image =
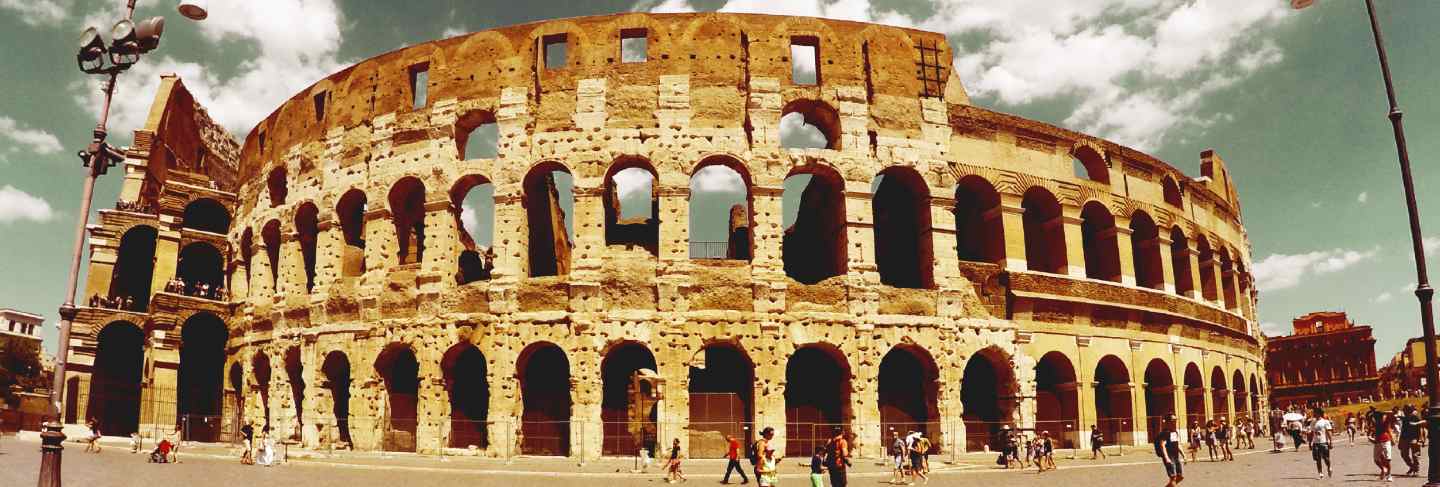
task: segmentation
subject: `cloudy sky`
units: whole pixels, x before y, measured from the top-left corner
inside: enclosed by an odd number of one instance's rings
[[[1419,331],[1402,195],[1373,46],[1361,2],[1326,0],[1303,12],[1288,11],[1286,0],[637,0],[586,2],[535,0],[522,2],[439,0],[211,0],[211,18],[197,25],[176,15],[171,0],[141,0],[137,16],[166,15],[168,22],[161,48],[122,77],[112,125],[113,141],[126,145],[152,99],[158,73],[177,72],[223,125],[240,135],[287,97],[325,75],[358,60],[429,39],[533,20],[634,10],[676,11],[715,10],[811,15],[912,26],[948,34],[957,54],[955,66],[976,104],[1114,139],[1147,151],[1196,176],[1200,150],[1213,147],[1228,161],[1239,188],[1261,294],[1260,317],[1267,332],[1287,332],[1290,318],[1314,310],[1343,310],[1376,328],[1380,365]],[[85,144],[97,112],[94,83],[74,68],[75,37],[88,24],[108,30],[123,0],[0,0],[0,45],[4,45],[0,108],[0,305],[55,317],[63,287],[82,175],[73,152]],[[1434,169],[1440,134],[1440,36],[1432,35],[1431,19],[1440,18],[1440,2],[1401,0],[1379,3],[1408,130],[1430,251],[1440,246],[1440,195],[1426,189],[1440,185],[1440,172]],[[113,203],[121,178],[116,171],[102,180],[95,197],[99,207]]]

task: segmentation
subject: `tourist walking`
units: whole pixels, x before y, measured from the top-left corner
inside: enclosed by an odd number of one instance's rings
[[[921,479],[922,483],[928,483],[928,451],[931,445],[928,439],[924,437],[923,433],[918,431],[913,434],[914,439],[910,445],[911,484],[913,484],[917,478]]]
[[[1316,407],[1313,412],[1316,419],[1312,427],[1311,447],[1312,457],[1315,462],[1319,479],[1323,479],[1328,475],[1333,478],[1330,454],[1332,442],[1332,431],[1334,427],[1331,421],[1325,418],[1323,409]]]
[[[737,439],[730,435],[726,435],[727,447],[727,452],[726,457],[728,460],[726,470],[723,478],[721,484],[728,484],[732,472],[738,472],[741,478],[741,484],[745,484],[749,482],[748,478],[741,465],[738,459],[739,457],[741,445]]]
[[[1353,413],[1348,413],[1345,421],[1346,429],[1349,439],[1349,443],[1353,446],[1355,442],[1356,433],[1357,429],[1356,424],[1356,419]]]
[[[1224,461],[1233,461],[1234,459],[1229,440],[1232,434],[1229,423],[1222,417],[1219,422],[1218,428],[1216,434],[1216,441],[1222,452]]]
[[[810,464],[810,487],[824,487],[824,477],[825,469],[824,465],[825,459],[825,451],[824,447],[818,446],[814,449]],[[891,483],[903,482],[903,479],[897,479]],[[893,434],[898,438],[898,432]]]
[[[1192,422],[1188,430],[1188,447],[1189,461],[1193,462],[1197,461],[1197,455],[1202,441],[1199,424]]]
[[[1090,435],[1090,444],[1092,452],[1092,460],[1097,458],[1105,458],[1106,456],[1102,449],[1103,445],[1103,436],[1098,429],[1098,425],[1092,425]]]
[[[1218,451],[1216,445],[1216,433],[1214,425],[1214,421],[1208,421],[1205,426],[1203,431],[1204,439],[1208,452],[1210,461],[1216,461]]]
[[[761,431],[760,438],[753,442],[747,456],[749,456],[752,466],[754,475],[758,484],[760,478],[763,465],[765,452],[770,449],[770,442],[774,436],[774,431],[773,427],[766,427]]]
[[[249,465],[255,463],[253,451],[254,428],[248,420],[240,429],[242,440],[242,446],[243,450],[241,454],[240,463]]]
[[[1037,461],[1037,464],[1040,465],[1040,472],[1057,469],[1054,460],[1054,443],[1048,431],[1042,431],[1040,442],[1040,457]]]
[[[102,437],[99,424],[97,420],[92,418],[87,421],[87,426],[90,430],[90,434],[86,439],[87,445],[84,451],[88,452],[98,453],[102,450],[99,441]]]
[[[889,450],[893,463],[893,469],[891,483],[896,485],[906,483],[905,461],[908,446],[898,431],[892,431],[892,439]]]
[[[756,468],[756,475],[757,485],[761,487],[769,487],[776,486],[778,481],[778,473],[779,459],[775,457],[773,449],[769,449],[767,440],[767,447],[762,453]]]
[[[848,483],[848,470],[851,461],[847,434],[843,430],[838,432],[831,440],[828,447],[828,460],[826,466],[830,475],[831,487],[845,487]]]
[[[682,460],[680,442],[679,438],[674,438],[671,446],[669,460],[667,466],[667,473],[666,482],[668,483],[689,481],[684,476],[681,467]]]
[[[1398,447],[1401,456],[1408,468],[1405,476],[1414,476],[1419,473],[1420,465],[1420,445],[1422,428],[1424,421],[1417,412],[1415,406],[1405,404],[1403,416],[1399,420],[1400,433]]]
[[[1379,470],[1380,480],[1387,482],[1393,481],[1391,474],[1392,452],[1392,445],[1395,437],[1396,419],[1392,414],[1384,414],[1377,423],[1374,435],[1371,439],[1373,446],[1373,459]]]
[[[271,434],[269,425],[262,428],[260,439],[261,445],[257,463],[266,467],[273,466],[274,458],[274,439]]]
[[[1179,433],[1175,430],[1175,419],[1173,415],[1164,418],[1161,431],[1157,434],[1154,444],[1154,450],[1157,456],[1160,457],[1167,473],[1168,480],[1167,487],[1178,486],[1183,480],[1183,467]]]

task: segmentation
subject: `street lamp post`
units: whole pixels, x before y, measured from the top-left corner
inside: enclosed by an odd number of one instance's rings
[[[61,487],[61,444],[66,438],[62,431],[63,396],[72,324],[78,311],[74,303],[95,181],[123,158],[123,153],[106,143],[108,117],[118,75],[139,61],[139,56],[156,48],[163,32],[164,17],[155,17],[137,22],[132,21],[136,0],[127,0],[125,17],[115,24],[111,32],[112,41],[108,49],[100,33],[93,26],[82,33],[80,47],[75,60],[83,73],[105,75],[102,87],[103,98],[98,122],[92,133],[92,142],[78,154],[87,170],[82,189],[82,199],[78,215],[65,298],[59,309],[60,318],[57,357],[50,393],[51,415],[41,434],[42,454],[37,486],[42,487]],[[181,10],[189,18],[203,18],[205,9],[191,5],[188,10]]]
[[[1440,379],[1440,373],[1434,359],[1437,347],[1432,306],[1434,292],[1429,283],[1416,197],[1402,120],[1403,114],[1398,105],[1382,34],[1376,15],[1373,0],[1365,1],[1385,87],[1389,108],[1387,116],[1392,125],[1406,200],[1408,219],[1417,278],[1417,285],[1414,293],[1419,303],[1425,350],[1427,357],[1425,368],[1426,379],[1424,385],[1428,393],[1428,403],[1426,416],[1429,438],[1440,438]],[[1431,440],[1427,448],[1428,461],[1427,487],[1440,487],[1440,441]],[[1292,0],[1292,6],[1297,9],[1308,7],[1314,0]]]

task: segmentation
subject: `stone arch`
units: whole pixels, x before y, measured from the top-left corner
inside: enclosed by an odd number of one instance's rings
[[[1248,402],[1248,393],[1244,376],[1240,369],[1236,369],[1233,373],[1231,382],[1233,390],[1231,394],[1233,407],[1233,415],[1238,418],[1246,413]]]
[[[473,445],[479,448],[488,448],[488,425],[490,391],[487,359],[473,343],[461,342],[451,347],[443,356],[440,364],[446,390],[449,396],[451,422],[448,446],[454,448],[466,448]]]
[[[86,418],[97,420],[102,434],[114,436],[125,436],[138,431],[141,399],[141,390],[144,377],[146,338],[140,326],[128,321],[113,321],[103,326],[96,336],[96,355],[91,378]]]
[[[498,157],[499,145],[499,136],[497,120],[493,112],[489,110],[479,109],[471,109],[458,116],[453,129],[454,142],[457,149],[457,160],[488,159]]]
[[[1176,179],[1168,174],[1161,178],[1162,186],[1163,200],[1168,204],[1176,208],[1183,208],[1183,200],[1181,188]]]
[[[204,241],[195,241],[182,248],[178,258],[175,274],[184,284],[183,292],[188,295],[204,294],[204,298],[210,296],[206,293],[202,293],[202,283],[205,290],[217,290],[224,287],[224,259],[218,249],[212,244]]]
[[[874,255],[882,284],[906,288],[934,288],[933,237],[931,227],[929,190],[925,182],[913,168],[902,166],[892,166],[881,171],[876,178],[872,198],[873,229],[875,242]]]
[[[1119,261],[1117,231],[1114,217],[1105,205],[1096,201],[1090,201],[1083,206],[1080,214],[1082,239],[1085,259],[1086,278],[1097,279],[1118,282],[1122,281]]]
[[[414,351],[408,343],[392,342],[385,346],[374,362],[374,370],[382,380],[385,392],[385,417],[382,425],[383,431],[383,440],[381,448],[388,451],[415,451],[418,413],[419,371],[419,364]]]
[[[1131,215],[1129,228],[1131,232],[1131,249],[1136,282],[1138,286],[1162,291],[1165,287],[1164,264],[1161,254],[1159,228],[1151,217],[1143,211],[1137,210]]]
[[[1250,406],[1250,410],[1257,420],[1260,415],[1260,399],[1262,392],[1257,374],[1252,371],[1249,377]]]
[[[1064,220],[1059,202],[1050,191],[1042,187],[1036,186],[1025,191],[1022,201],[1025,247],[1028,270],[1060,274],[1066,274],[1068,269],[1066,243],[1064,232]]]
[[[273,168],[269,173],[266,179],[269,199],[271,208],[277,207],[285,203],[288,193],[287,169],[282,165]]]
[[[1206,302],[1213,302],[1218,299],[1217,280],[1215,268],[1215,255],[1206,236],[1197,233],[1195,237],[1197,249],[1197,258],[1199,263],[1201,296]]]
[[[711,236],[714,232],[708,229],[709,225],[696,225],[698,221],[712,216],[702,214],[702,208],[713,206],[710,201],[717,200],[728,209],[723,255],[725,259],[750,260],[753,254],[753,238],[754,222],[752,180],[747,167],[739,159],[727,154],[718,154],[703,158],[691,171],[689,204],[690,208],[690,258],[717,258],[722,253],[711,243],[718,243],[718,236]],[[736,192],[744,193],[737,197],[725,194]]]
[[[1234,271],[1234,263],[1230,256],[1234,253],[1222,243],[1218,243],[1217,248],[1219,256],[1222,298],[1225,308],[1233,311],[1238,309],[1237,291],[1235,286]]]
[[[131,298],[133,303],[129,310],[143,312],[147,310],[150,297],[158,232],[157,228],[147,225],[136,225],[122,234],[117,252],[117,257],[111,279],[109,294],[115,298]]]
[[[362,275],[366,268],[365,258],[367,197],[364,191],[352,187],[342,195],[336,206],[336,216],[340,226],[344,244],[341,257],[341,275],[347,277],[356,277]]]
[[[798,208],[794,223],[784,230],[782,245],[782,257],[787,276],[804,284],[814,284],[829,278],[846,274],[848,260],[846,238],[847,232],[845,210],[845,181],[834,168],[823,164],[813,163],[792,169],[786,179],[806,176],[810,178],[799,196]]]
[[[461,246],[456,275],[458,283],[463,285],[471,282],[490,279],[494,266],[493,239],[494,221],[493,198],[495,186],[489,179],[477,174],[469,174],[458,179],[450,191],[451,206],[450,208]],[[466,201],[473,194],[478,194],[478,198],[489,204],[482,208],[466,207]],[[487,245],[481,246],[479,241],[484,241]],[[466,211],[471,212],[471,216],[467,218]]]
[[[223,377],[225,356],[225,346],[230,334],[223,320],[209,312],[199,312],[186,319],[181,329],[176,405],[177,411],[177,426],[184,434],[184,440],[210,442],[219,441],[222,423]]]
[[[290,387],[291,399],[296,425],[295,432],[303,431],[305,406],[304,408],[306,385],[304,370],[304,365],[301,355],[302,351],[300,345],[293,345],[285,349],[283,358],[287,381]]]
[[[423,182],[415,176],[406,176],[398,181],[392,186],[388,196],[389,207],[391,211],[391,217],[396,229],[397,243],[397,262],[402,265],[419,263],[423,261],[426,233],[425,225],[426,201],[426,189]]]
[[[1187,421],[1192,428],[1199,427],[1206,419],[1204,391],[1204,379],[1200,368],[1196,363],[1192,362],[1186,365],[1184,376],[1184,380]]]
[[[1001,200],[999,194],[989,181],[979,175],[967,175],[960,179],[955,190],[955,206],[957,251],[960,261],[980,262],[999,264],[1005,260],[1005,239],[1001,209]]]
[[[570,231],[564,211],[567,201],[573,204],[573,191],[562,196],[556,186],[555,173],[572,174],[561,162],[545,161],[537,164],[528,171],[523,181],[524,203],[527,212],[529,277],[569,275],[572,244]]]
[[[264,427],[269,428],[271,424],[270,391],[270,385],[272,377],[272,370],[269,355],[262,350],[253,355],[251,368],[257,385],[257,389],[260,396],[260,400]]]
[[[245,413],[246,404],[244,367],[239,356],[232,356],[228,371],[228,385],[230,390],[226,392],[233,392],[235,399],[235,408],[233,412],[234,424],[239,425],[247,424]]]
[[[815,447],[823,445],[839,430],[847,429],[849,420],[852,416],[850,395],[852,375],[850,366],[843,353],[838,347],[827,343],[814,343],[798,347],[789,357],[786,366],[785,400],[786,422],[786,456],[803,456],[813,452]]]
[[[824,149],[841,150],[841,123],[838,111],[828,103],[820,100],[805,98],[798,98],[790,101],[783,106],[780,114],[781,120],[776,122],[779,129],[784,129],[783,119],[792,114],[796,114],[803,119],[804,124],[815,127],[825,139]],[[790,148],[782,139],[781,148]]]
[[[726,452],[719,442],[727,435],[748,444],[753,440],[754,429],[749,427],[753,419],[753,400],[755,385],[755,364],[737,341],[713,341],[702,346],[694,356],[700,360],[691,362],[688,372],[688,387],[690,410],[689,424],[691,456],[698,458],[721,458]]]
[[[1211,378],[1211,386],[1213,410],[1213,414],[1212,419],[1219,420],[1223,422],[1234,416],[1230,411],[1229,392],[1227,387],[1225,374],[1219,365],[1212,367]]]
[[[653,452],[657,447],[657,402],[648,399],[654,394],[648,383],[635,383],[632,378],[645,368],[652,372],[657,370],[655,356],[642,342],[624,341],[610,345],[604,353],[600,364],[602,387],[601,416],[603,424],[603,436],[602,455],[631,455],[643,448]]]
[[[1036,376],[1036,430],[1059,432],[1061,447],[1078,445],[1079,423],[1079,395],[1077,377],[1073,362],[1062,351],[1051,351],[1044,354],[1035,366]]]
[[[611,245],[638,246],[644,248],[653,255],[658,255],[659,229],[659,208],[658,187],[660,179],[657,171],[648,160],[637,156],[623,156],[616,159],[607,170],[603,179],[605,232],[605,242],[607,246]],[[623,214],[622,197],[619,178],[637,178],[637,182],[648,176],[650,182],[641,184],[648,186],[649,200],[648,210],[643,218],[631,216],[627,217]]]
[[[1183,296],[1193,293],[1194,289],[1194,284],[1191,265],[1191,252],[1187,238],[1179,226],[1173,226],[1170,232],[1171,244],[1171,266],[1173,271],[1176,293]]]
[[[188,203],[185,207],[182,216],[183,227],[190,229],[223,235],[228,233],[231,222],[231,217],[228,210],[223,205],[211,198],[197,198]]]
[[[571,387],[572,382],[569,361],[563,349],[551,342],[537,342],[526,347],[518,356],[516,369],[521,391],[522,410],[520,431],[521,435],[520,446],[522,454],[568,456],[570,452]]]
[[[305,276],[305,288],[308,293],[313,290],[316,278],[316,257],[319,233],[318,208],[313,202],[306,201],[298,207],[294,219],[297,240],[300,245]]]
[[[1129,370],[1124,361],[1115,355],[1106,355],[1098,361],[1093,375],[1095,379],[1094,387],[1095,407],[1097,415],[1097,425],[1108,442],[1127,441],[1134,430],[1134,421],[1131,404],[1132,398],[1132,387]]]
[[[343,351],[335,350],[326,354],[321,369],[332,397],[332,412],[340,441],[347,443],[352,443],[350,427],[350,388],[352,381],[352,371],[350,362],[347,355]]]
[[[1155,358],[1148,363],[1144,372],[1144,395],[1147,430],[1152,436],[1159,432],[1165,418],[1175,413],[1174,392],[1175,386],[1173,377],[1170,367],[1163,359]]]
[[[1110,185],[1109,164],[1102,150],[1087,143],[1080,142],[1071,150],[1072,164],[1076,170],[1075,176],[1107,185]]]
[[[239,243],[240,258],[245,267],[247,287],[252,288],[256,285],[251,278],[253,274],[253,268],[252,261],[254,250],[254,237],[252,229],[247,226],[242,233]]]
[[[262,228],[261,237],[269,265],[272,288],[271,289],[272,293],[278,294],[282,291],[279,286],[281,270],[279,261],[281,246],[281,226],[278,219],[272,219]]]
[[[902,436],[911,431],[923,432],[937,444],[943,444],[939,398],[940,393],[939,368],[931,354],[921,346],[911,343],[902,343],[891,348],[881,359],[878,369],[877,404],[880,412],[881,432],[888,442],[889,433],[898,433]]]
[[[965,424],[967,451],[980,450],[988,446],[992,451],[1003,447],[1003,437],[1000,433],[1007,427],[1013,427],[1018,388],[1011,365],[1010,355],[996,346],[990,346],[976,352],[967,359],[961,381],[962,418]]]

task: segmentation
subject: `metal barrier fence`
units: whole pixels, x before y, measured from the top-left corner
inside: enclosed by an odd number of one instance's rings
[[[691,259],[725,259],[728,257],[729,241],[720,241],[716,242],[710,241],[689,241],[689,251]]]

